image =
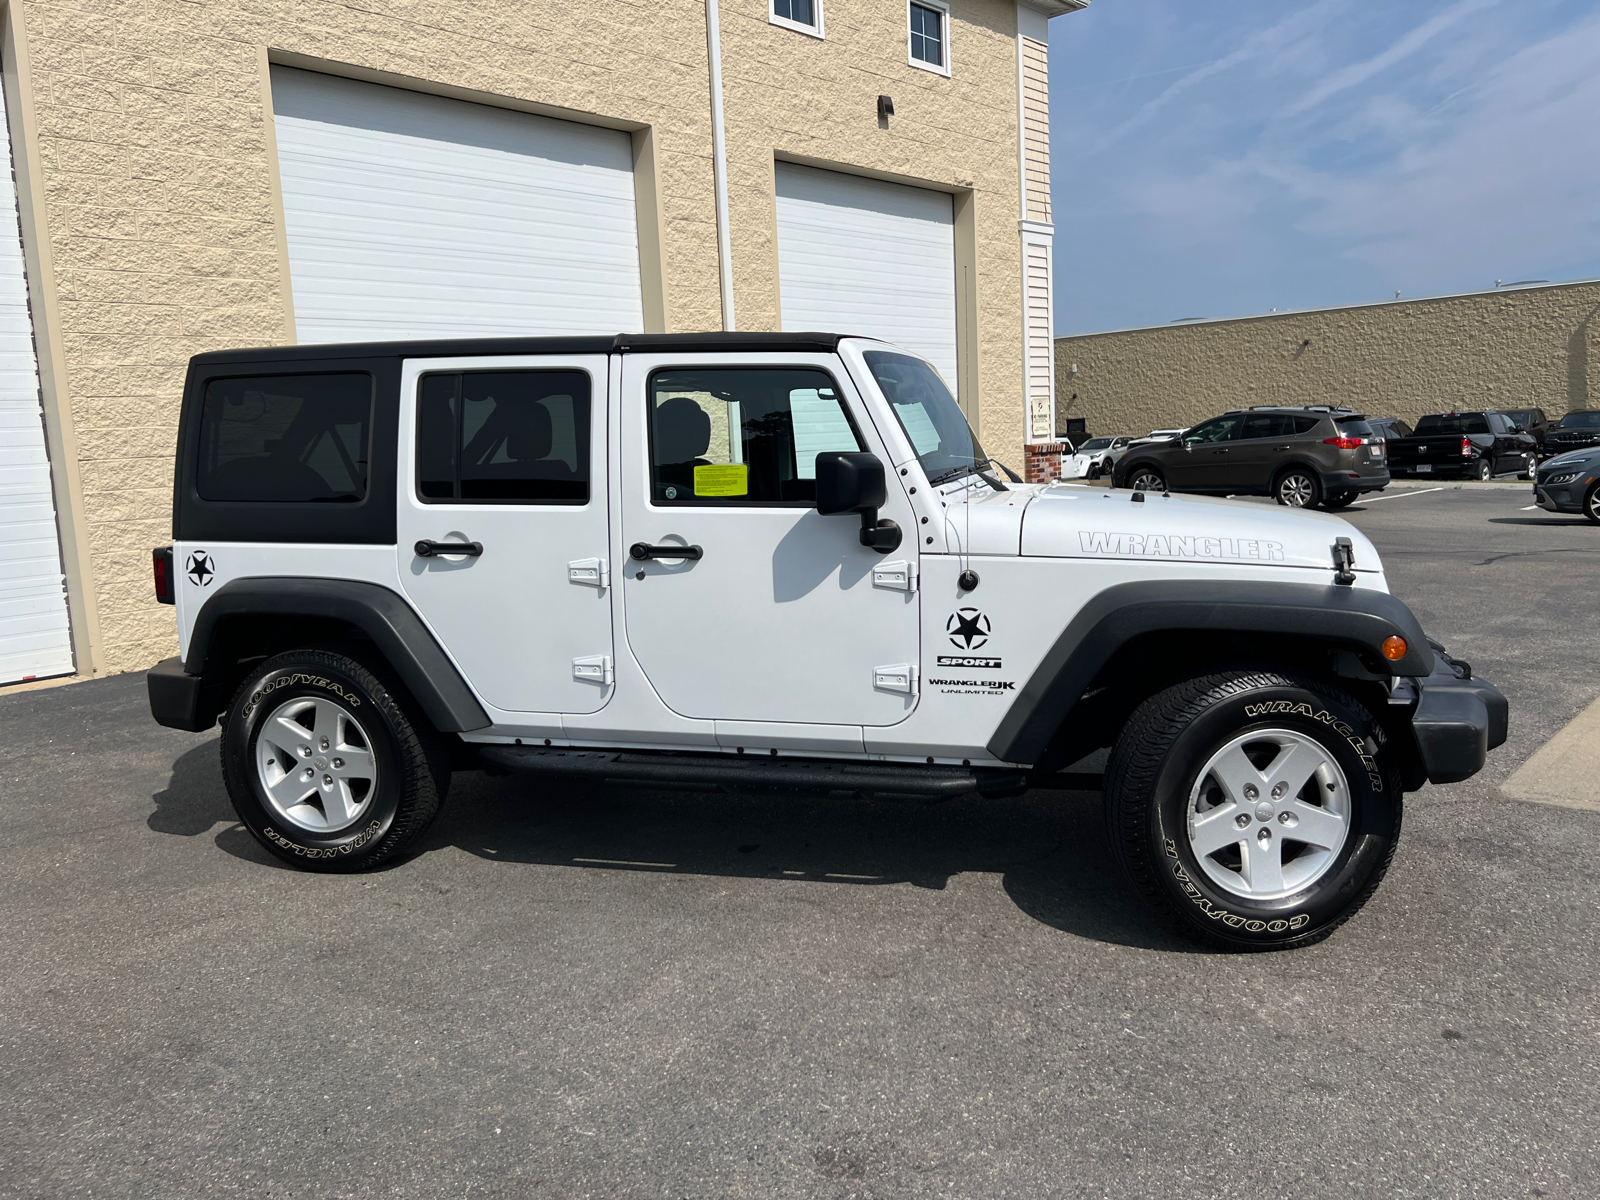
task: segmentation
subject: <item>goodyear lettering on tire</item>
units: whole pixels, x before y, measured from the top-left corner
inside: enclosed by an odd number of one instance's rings
[[[296,672],[269,681],[252,694],[242,709],[242,715],[248,717],[259,703],[273,692],[282,688],[299,684],[323,688],[337,695],[352,708],[358,708],[361,703],[360,697],[346,690],[339,684],[324,677]]]
[[[1218,907],[1199,891],[1179,860],[1175,842],[1171,839],[1165,839],[1166,854],[1172,859],[1172,873],[1183,891],[1208,919],[1252,933],[1266,932],[1279,933],[1302,928],[1311,921],[1308,915],[1301,913],[1287,919],[1275,919],[1268,921],[1243,916]]]

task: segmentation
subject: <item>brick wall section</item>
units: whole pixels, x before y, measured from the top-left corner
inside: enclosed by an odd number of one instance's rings
[[[1085,417],[1093,434],[1143,433],[1156,428],[1186,426],[1230,408],[1254,404],[1344,404],[1377,415],[1414,419],[1427,413],[1463,409],[1540,407],[1553,417],[1575,408],[1600,408],[1600,283],[1588,282],[1061,338],[1057,339],[1058,419]]]
[[[107,670],[138,669],[175,651],[172,611],[153,604],[148,550],[170,539],[172,455],[184,365],[197,351],[291,340],[280,261],[263,55],[268,50],[641,124],[655,128],[669,329],[720,327],[703,0],[460,0],[448,5],[409,0],[354,6],[329,0],[14,0],[21,12],[34,81],[35,130],[47,199],[45,222],[56,268],[67,393],[80,444],[86,522]],[[1022,352],[1017,215],[1016,13],[1011,0],[956,0],[952,7],[953,79],[907,65],[904,0],[828,0],[826,43],[768,24],[766,0],[723,0],[722,16],[736,292],[740,329],[779,326],[772,161],[784,152],[973,190],[978,213],[980,365],[984,439],[1002,458],[1020,452],[1023,439]],[[878,93],[894,95],[898,114],[886,131],[876,125]]]
[[[1024,449],[1024,480],[1030,483],[1051,483],[1061,478],[1062,456],[1066,449],[1065,443],[1029,443]]]

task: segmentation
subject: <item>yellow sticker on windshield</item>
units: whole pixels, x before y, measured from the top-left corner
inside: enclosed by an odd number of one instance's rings
[[[697,497],[723,497],[744,496],[748,494],[748,468],[745,464],[695,466],[693,472],[693,490]]]

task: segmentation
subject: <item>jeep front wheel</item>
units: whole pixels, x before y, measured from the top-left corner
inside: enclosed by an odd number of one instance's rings
[[[1141,894],[1164,920],[1179,931],[1231,950],[1273,950],[1304,946],[1327,936],[1359,909],[1380,882],[1393,855],[1403,811],[1399,783],[1378,724],[1354,698],[1320,680],[1276,671],[1204,676],[1167,689],[1147,700],[1131,717],[1106,766],[1106,815],[1113,848]]]
[[[426,831],[438,812],[448,786],[449,768],[437,734],[421,718],[412,716],[391,685],[352,657],[326,650],[298,650],[268,659],[243,682],[225,715],[221,744],[224,780],[239,819],[264,848],[287,863],[309,871],[340,872],[368,869],[401,853]]]

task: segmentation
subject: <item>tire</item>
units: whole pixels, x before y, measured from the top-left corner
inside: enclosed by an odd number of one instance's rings
[[[1600,524],[1600,482],[1588,489],[1583,499],[1582,508],[1584,516],[1592,523]]]
[[[1523,479],[1529,481],[1535,480],[1537,475],[1538,461],[1536,454],[1528,454],[1522,477]]]
[[[1136,491],[1167,491],[1166,484],[1164,477],[1157,469],[1147,466],[1140,466],[1133,469],[1128,476],[1127,487]]]
[[[1488,457],[1481,457],[1475,467],[1475,477],[1480,481],[1491,481],[1495,474],[1492,462]]]
[[[1324,507],[1334,509],[1347,507],[1354,502],[1359,494],[1353,490],[1346,490],[1332,493],[1323,501]]]
[[[1086,469],[1086,478],[1090,480],[1094,480],[1098,478],[1101,472],[1098,464],[1091,462]]]
[[[1305,946],[1325,938],[1353,915],[1376,889],[1394,854],[1404,810],[1399,780],[1381,728],[1355,699],[1320,679],[1274,670],[1206,675],[1169,688],[1146,700],[1129,719],[1105,767],[1105,814],[1114,852],[1142,897],[1166,926],[1218,948],[1236,951],[1282,950]],[[1302,787],[1274,800],[1270,785],[1273,766],[1303,769],[1315,761]],[[1241,792],[1232,800],[1212,767],[1219,762]],[[1324,847],[1292,837],[1293,830],[1315,835]],[[1220,811],[1222,824],[1206,826],[1205,815]]]
[[[448,758],[440,736],[419,716],[413,714],[399,687],[347,655],[328,650],[304,649],[277,655],[259,666],[238,689],[224,717],[220,748],[225,783],[239,820],[268,852],[301,870],[348,873],[372,868],[403,853],[428,829],[442,806],[449,784]]]
[[[1305,468],[1292,467],[1281,474],[1273,486],[1273,495],[1279,505],[1300,508],[1314,508],[1321,502],[1322,494],[1321,484],[1313,474]]]

